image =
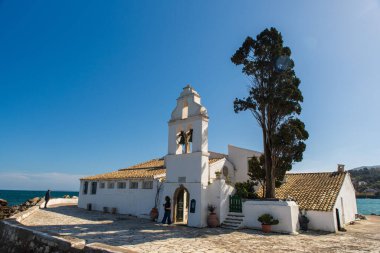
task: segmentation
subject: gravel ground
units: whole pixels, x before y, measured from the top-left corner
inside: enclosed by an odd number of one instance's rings
[[[75,206],[60,206],[47,209],[40,209],[23,221],[23,224],[48,233],[75,237],[85,239],[87,243],[98,242],[114,246],[132,249],[138,252],[239,252],[380,252],[380,216],[368,216],[368,220],[359,221],[352,225],[346,225],[347,232],[331,233],[313,232],[302,233],[298,235],[270,234],[264,234],[260,231],[247,229],[239,230],[231,230],[219,228],[214,229],[208,228],[199,229],[182,226],[166,226],[141,219],[134,218],[126,215],[114,215],[80,209]]]

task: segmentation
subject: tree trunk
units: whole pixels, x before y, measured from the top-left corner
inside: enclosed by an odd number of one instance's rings
[[[264,153],[265,151],[266,163],[266,189],[265,198],[275,198],[275,183],[274,172],[272,164],[271,153],[267,143]]]
[[[265,180],[265,198],[275,198],[275,182],[274,171],[272,163],[272,159],[271,152],[268,141],[268,133],[263,129],[264,149],[265,165],[264,163],[266,173]]]

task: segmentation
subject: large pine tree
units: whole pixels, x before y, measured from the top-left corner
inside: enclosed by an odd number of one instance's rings
[[[246,38],[242,45],[231,58],[232,62],[237,65],[242,65],[242,72],[250,78],[251,84],[248,96],[241,99],[236,98],[234,102],[234,110],[236,113],[247,110],[251,111],[262,130],[264,155],[263,159],[265,171],[265,198],[275,198],[275,189],[276,181],[279,182],[284,178],[286,171],[291,170],[294,162],[298,162],[302,160],[304,151],[306,147],[305,141],[308,137],[308,133],[305,129],[304,123],[296,117],[301,113],[301,102],[303,102],[303,97],[299,88],[300,80],[296,75],[294,69],[294,63],[291,57],[291,52],[290,48],[283,45],[282,35],[274,28],[263,30],[255,39],[248,37]]]

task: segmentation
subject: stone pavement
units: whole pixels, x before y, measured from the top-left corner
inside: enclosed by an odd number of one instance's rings
[[[25,225],[30,226],[34,229],[52,234],[81,238],[88,243],[98,242],[134,250],[140,252],[269,252],[380,252],[380,217],[373,217],[368,221],[361,221],[354,225],[347,226],[348,232],[333,234],[313,232],[302,233],[298,235],[270,234],[264,234],[258,231],[248,229],[240,230],[230,230],[219,228],[205,228],[201,229],[182,226],[166,226],[143,219],[139,219],[125,215],[114,215],[80,209],[75,206],[60,206],[47,209],[41,209],[21,222]]]

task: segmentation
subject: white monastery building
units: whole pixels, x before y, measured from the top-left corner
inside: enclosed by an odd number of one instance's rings
[[[177,100],[177,104],[168,123],[168,150],[165,156],[112,172],[81,178],[78,207],[101,211],[109,211],[141,217],[148,217],[153,207],[158,208],[159,214],[158,222],[162,219],[164,211],[163,205],[165,196],[170,196],[172,207],[172,222],[195,227],[207,227],[208,205],[216,205],[216,212],[220,222],[225,226],[235,228],[245,227],[260,228],[256,218],[264,213],[269,213],[280,220],[280,224],[272,227],[274,231],[294,233],[299,229],[298,217],[301,211],[306,210],[310,229],[322,230],[334,232],[355,219],[356,207],[355,192],[349,175],[341,166],[339,171],[330,173],[309,173],[287,174],[281,187],[276,189],[276,196],[281,201],[271,201],[249,200],[237,203],[240,207],[236,208],[236,202],[232,203],[231,197],[234,193],[234,183],[239,182],[244,182],[248,180],[248,160],[254,156],[260,156],[262,153],[229,145],[227,155],[208,151],[208,126],[209,118],[206,108],[202,106],[200,96],[189,84],[183,90]]]

